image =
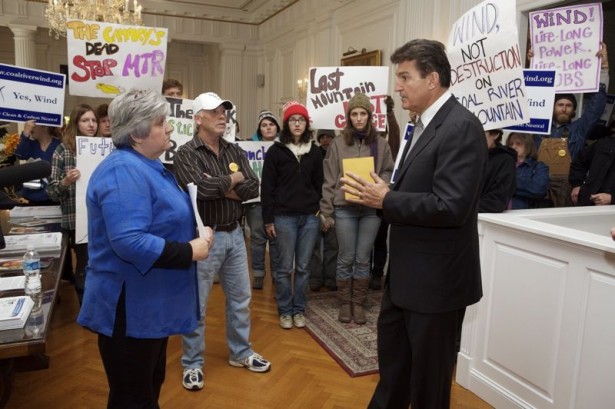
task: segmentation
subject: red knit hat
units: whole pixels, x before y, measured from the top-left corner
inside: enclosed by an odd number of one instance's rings
[[[286,103],[283,107],[283,122],[287,122],[291,115],[299,115],[303,116],[308,123],[310,120],[309,115],[307,110],[305,106],[296,101],[291,100]]]

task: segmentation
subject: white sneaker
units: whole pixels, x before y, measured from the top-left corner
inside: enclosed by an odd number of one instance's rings
[[[200,390],[204,387],[204,378],[202,370],[199,368],[186,368],[183,372],[182,384],[185,389],[193,391]]]
[[[292,315],[281,315],[280,318],[280,326],[284,329],[291,329],[293,326],[293,318],[290,316]]]
[[[298,313],[293,316],[293,322],[295,327],[299,328],[303,328],[306,326],[306,322],[305,317],[303,313]]]
[[[244,367],[249,370],[253,372],[266,372],[271,368],[271,363],[264,358],[260,355],[256,353],[252,353],[252,355],[240,360],[235,360],[229,359],[229,364],[234,367]]]

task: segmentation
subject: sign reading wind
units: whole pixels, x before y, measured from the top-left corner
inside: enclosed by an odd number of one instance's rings
[[[525,123],[529,121],[523,70],[523,60],[517,40],[518,36],[515,21],[511,16],[517,15],[515,1],[495,2],[485,1],[465,13],[452,27],[447,46],[448,56],[451,67],[451,91],[458,101],[477,116],[486,130]]]

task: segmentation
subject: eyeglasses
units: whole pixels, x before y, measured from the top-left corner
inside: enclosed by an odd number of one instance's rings
[[[300,118],[291,118],[289,119],[289,123],[301,124],[305,124],[306,123],[306,119],[302,117],[298,117]]]

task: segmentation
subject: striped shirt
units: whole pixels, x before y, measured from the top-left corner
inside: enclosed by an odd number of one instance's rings
[[[67,170],[76,167],[75,154],[65,147],[63,143],[58,145],[52,156],[52,169],[47,188],[47,193],[52,200],[60,202],[62,212],[61,227],[68,230],[74,230],[76,225],[76,183],[67,186],[62,183],[62,179],[66,176]]]
[[[221,138],[219,142],[219,155],[201,141],[197,133],[193,139],[180,147],[174,158],[174,171],[179,182],[185,188],[188,183],[193,183],[198,186],[197,197],[197,205],[204,224],[208,226],[225,225],[239,220],[242,215],[242,206],[240,201],[229,199],[225,197],[231,185],[231,171],[229,166],[232,162],[238,165],[239,171],[243,173],[245,180],[235,186],[234,190],[243,202],[259,196],[259,180],[252,170],[246,156],[246,152],[238,146]]]

